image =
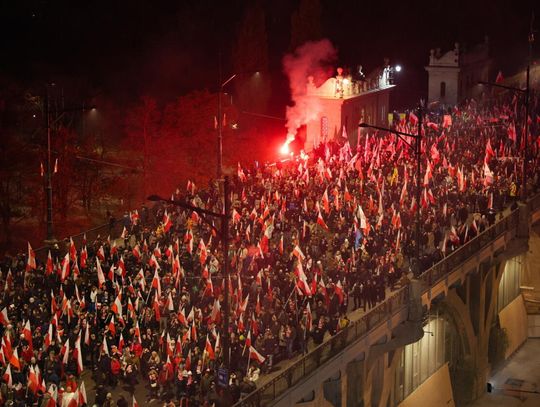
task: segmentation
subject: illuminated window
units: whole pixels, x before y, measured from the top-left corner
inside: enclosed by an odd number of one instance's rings
[[[440,83],[440,97],[443,98],[445,97],[446,91],[446,84],[444,81]]]
[[[321,117],[321,137],[324,141],[325,140],[328,138],[329,127],[328,129],[328,119],[326,116],[322,116],[324,117]]]

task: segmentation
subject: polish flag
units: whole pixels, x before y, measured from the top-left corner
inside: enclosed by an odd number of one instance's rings
[[[105,260],[105,254],[104,250],[103,245],[101,245],[97,252],[97,255],[100,260],[103,261]]]
[[[172,226],[172,221],[170,217],[167,212],[166,210],[165,212],[162,220],[164,232],[167,233],[170,229]]]
[[[51,251],[49,250],[46,264],[46,268],[45,275],[48,276],[52,274],[54,270],[54,266],[52,258]],[[81,259],[82,261],[82,257],[81,255]]]
[[[122,311],[121,292],[116,297],[114,302],[111,306],[111,309],[117,316],[122,317],[123,314]]]
[[[139,407],[139,405],[135,398],[134,394],[132,397],[132,407]]]
[[[48,331],[44,338],[44,344],[46,349],[48,349],[48,348],[52,342],[53,336],[53,325],[51,322],[49,325]]]
[[[85,345],[89,346],[91,342],[89,329],[89,325],[90,324],[86,323],[84,341]],[[50,325],[50,329],[51,335],[52,337],[52,325]]]
[[[71,236],[70,238],[70,243],[69,252],[69,256],[72,261],[77,257],[77,252],[75,244]]]
[[[121,353],[125,345],[125,341],[122,333],[120,333],[120,335],[118,343],[118,349]]]
[[[108,325],[109,330],[114,337],[116,334],[116,328],[114,320],[114,315],[111,315],[111,317],[110,321]]]
[[[219,323],[221,319],[221,308],[220,304],[219,299],[216,298],[210,315],[209,322],[214,322],[212,323],[220,324]]]
[[[234,224],[238,223],[241,219],[241,215],[233,208],[232,213],[232,218],[233,224]]]
[[[152,305],[154,310],[155,316],[155,318],[158,322],[160,319],[160,306],[158,298],[158,294],[156,293],[154,297],[153,305]]]
[[[161,296],[161,287],[159,275],[156,267],[152,282],[152,287],[156,289],[158,297],[159,296]]]
[[[207,354],[210,360],[215,360],[215,353],[213,348],[210,342],[207,334],[206,338],[205,351]]]
[[[84,368],[83,366],[82,353],[81,346],[80,341],[81,343],[81,338],[80,333],[75,343],[75,349],[77,364],[77,371],[79,375],[80,375]]]
[[[29,242],[28,243],[28,253],[27,260],[26,271],[33,270],[37,269],[36,268],[36,263],[35,254]]]
[[[309,302],[307,302],[306,311],[306,329],[307,331],[311,331],[313,323],[313,319],[311,310]]]
[[[8,363],[8,365],[3,376],[3,379],[6,384],[7,384],[8,388],[11,388],[13,385],[12,375],[11,371],[11,367]]]
[[[487,162],[484,162],[484,186],[487,187],[490,185],[492,185],[494,182],[494,177],[493,173],[490,169]]]
[[[340,279],[337,284],[335,286],[335,293],[338,297],[341,306],[342,303],[343,305],[344,299],[344,293],[342,285]]]
[[[70,353],[69,346],[70,348],[69,342],[69,338],[67,338],[66,341],[62,347],[60,351],[60,354],[64,356],[63,357],[62,362],[65,367],[68,363],[69,357],[69,351]]]
[[[20,369],[21,369],[20,361],[19,359],[18,352],[17,348],[15,348],[10,358],[9,359],[10,364],[14,366],[15,368]]]
[[[200,264],[203,265],[206,261],[208,255],[206,247],[204,242],[202,238],[201,239],[199,244],[200,256]]]
[[[38,377],[32,365],[30,365],[28,375],[28,389],[32,391],[35,395],[37,391],[39,386],[39,384]]]
[[[187,327],[188,326],[188,322],[185,316],[185,314],[184,309],[181,309],[178,313],[177,315],[178,321],[182,324]]]
[[[99,288],[101,289],[106,280],[101,266],[100,260],[97,257],[96,259],[96,263],[98,282]]]
[[[325,212],[328,214],[330,213],[330,207],[328,193],[327,189],[325,189],[325,191],[322,197],[322,200]]]
[[[409,121],[410,125],[415,126],[418,124],[418,117],[412,112],[410,112],[409,115]]]
[[[320,210],[318,213],[317,222],[322,228],[328,231],[329,229],[322,216]]]
[[[452,119],[451,115],[444,115],[443,118],[443,122],[442,127],[446,129],[447,128],[451,126],[452,126]]]
[[[184,242],[185,242],[187,246],[186,249],[189,254],[192,254],[193,252],[193,236],[192,232],[190,228],[188,228],[184,237]]]
[[[80,406],[85,405],[89,402],[88,401],[85,387],[84,380],[82,380],[79,389],[79,399],[78,401]]]
[[[106,335],[105,337],[104,335],[102,345],[101,347],[101,351],[104,351],[106,355],[109,355],[108,344],[107,345]]]
[[[141,343],[141,337],[139,324],[138,319],[135,325],[135,330],[134,335]]]
[[[495,153],[491,145],[490,138],[488,138],[485,149],[485,157],[484,161],[487,162],[489,162],[491,158],[495,156]]]
[[[80,261],[80,265],[81,269],[85,269],[87,267],[87,263],[88,255],[86,246],[83,246],[82,250],[81,248]]]
[[[292,254],[297,257],[297,258],[299,261],[303,261],[305,258],[305,256],[298,245],[297,244],[293,250]]]
[[[297,287],[301,290],[299,294],[304,294],[307,296],[311,296],[312,294],[310,286],[307,280],[307,278],[303,270],[303,268],[300,262],[299,262],[296,270],[298,279],[297,283]]]
[[[249,349],[249,357],[250,359],[255,360],[260,364],[264,363],[265,359],[253,346],[250,346]]]
[[[28,342],[30,349],[33,349],[32,330],[31,329],[30,322],[31,321],[27,320],[25,325],[22,331],[22,335],[23,334],[26,341]]]
[[[137,260],[139,262],[141,258],[141,254],[139,244],[136,244],[134,248],[132,249],[132,253],[133,255]]]
[[[399,201],[400,205],[403,205],[406,197],[407,197],[407,180],[405,180],[405,181],[402,188],[400,196],[400,200]]]
[[[6,326],[10,323],[8,315],[7,309],[5,306],[0,313],[0,323],[5,326]]]
[[[126,269],[125,264],[123,258],[123,257],[121,254],[119,261],[118,259],[117,268],[119,268],[121,270],[121,274],[125,279],[126,275]]]

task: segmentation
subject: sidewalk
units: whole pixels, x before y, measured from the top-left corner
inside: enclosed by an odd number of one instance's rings
[[[492,393],[487,393],[481,398],[473,403],[469,404],[469,407],[527,407],[540,406],[540,394],[530,393],[522,393],[522,399],[504,394],[504,386],[506,381],[511,378],[522,380],[532,384],[536,384],[537,391],[540,391],[540,339],[532,338],[527,340],[523,346],[505,363],[504,367],[493,376],[489,380],[494,389]]]

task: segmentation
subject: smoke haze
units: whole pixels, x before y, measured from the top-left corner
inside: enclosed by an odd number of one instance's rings
[[[318,98],[307,96],[307,82],[309,76],[313,76],[315,85],[320,86],[328,77],[332,69],[328,69],[329,64],[335,60],[336,55],[336,51],[329,40],[324,39],[316,42],[307,42],[295,50],[294,53],[286,55],[283,60],[283,64],[284,70],[288,77],[293,105],[287,107],[286,116],[287,118],[288,142],[293,140],[298,128],[317,117],[321,109]]]

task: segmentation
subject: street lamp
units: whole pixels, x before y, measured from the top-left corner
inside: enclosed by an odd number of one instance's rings
[[[217,162],[217,177],[219,180],[222,176],[222,129],[223,125],[222,116],[222,95],[224,87],[237,76],[233,74],[224,82],[220,86],[218,94],[218,117],[217,121],[218,131],[218,148],[217,155],[218,153]]]
[[[230,185],[229,176],[224,176],[224,213],[219,213],[204,209],[178,201],[164,198],[157,195],[151,195],[147,197],[148,200],[156,202],[158,201],[177,206],[182,208],[191,210],[201,215],[201,219],[209,225],[218,233],[218,231],[212,223],[206,219],[206,215],[221,219],[221,230],[219,234],[222,245],[223,255],[222,273],[224,281],[225,289],[223,295],[223,303],[225,314],[223,329],[223,344],[224,364],[227,371],[227,378],[230,370],[230,354],[229,317],[230,313],[229,306],[229,291],[228,287],[229,265],[229,223],[231,206],[230,195]]]
[[[46,213],[46,222],[47,226],[45,244],[51,247],[58,242],[54,236],[53,211],[52,171],[51,150],[51,126],[58,122],[66,112],[79,111],[94,110],[97,108],[93,105],[88,107],[83,106],[79,107],[65,108],[57,112],[60,113],[51,124],[50,112],[49,87],[55,86],[54,82],[45,86],[44,110],[46,134],[47,138],[47,153],[46,176],[46,183],[45,187],[46,195],[46,204],[47,208]]]
[[[418,127],[417,134],[411,134],[391,129],[378,126],[370,125],[366,123],[360,123],[359,128],[370,128],[382,131],[384,131],[396,134],[407,146],[415,151],[417,165],[416,172],[416,228],[415,232],[416,238],[416,251],[415,255],[416,259],[416,266],[413,270],[416,277],[420,272],[420,237],[420,190],[421,186],[420,182],[421,166],[421,140],[422,122],[423,118],[422,113],[422,104],[419,104],[417,111],[418,115]],[[414,145],[402,136],[413,137],[416,141]]]

